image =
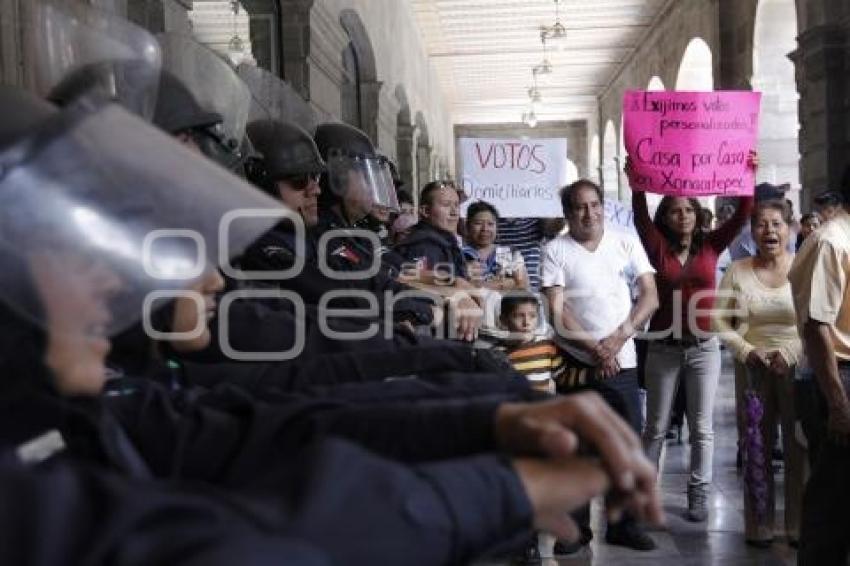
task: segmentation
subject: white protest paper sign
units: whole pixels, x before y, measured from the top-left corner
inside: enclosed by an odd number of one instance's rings
[[[619,231],[626,232],[636,235],[637,234],[634,222],[634,215],[631,208],[619,201],[611,199],[605,199],[604,204],[605,227]]]
[[[462,173],[461,182],[468,199],[462,210],[464,217],[466,206],[478,200],[484,200],[494,205],[502,217],[562,217],[562,212],[558,194],[559,189],[567,183],[567,142],[566,138],[520,139],[459,138],[462,162]]]

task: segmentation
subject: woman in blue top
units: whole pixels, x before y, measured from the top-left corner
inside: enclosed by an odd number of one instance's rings
[[[471,282],[476,286],[496,290],[528,289],[529,283],[522,254],[506,246],[496,246],[498,212],[493,205],[484,201],[479,201],[470,205],[467,211],[467,244],[463,249],[464,258],[467,263],[467,270]]]

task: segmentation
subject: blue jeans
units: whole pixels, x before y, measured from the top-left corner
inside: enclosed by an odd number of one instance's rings
[[[641,418],[641,405],[637,369],[632,368],[623,370],[614,376],[603,380],[592,380],[588,385],[589,389],[598,392],[613,409],[621,417],[631,426],[636,433],[640,434]],[[572,513],[581,530],[590,533],[590,506],[588,505]],[[609,524],[609,528],[614,527],[620,527],[636,521],[627,513],[617,525]]]
[[[713,438],[713,408],[721,367],[721,360],[718,341],[716,337],[694,346],[684,346],[655,341],[649,343],[646,364],[647,416],[643,439],[644,448],[651,461],[660,467],[661,454],[679,381],[683,379],[686,383],[686,413],[690,430],[691,453],[689,486],[707,486],[712,480]]]

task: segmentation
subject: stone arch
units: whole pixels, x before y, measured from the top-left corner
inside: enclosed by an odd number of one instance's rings
[[[795,0],[759,0],[756,10],[753,44],[753,76],[751,80],[753,90],[762,92],[758,147],[760,162],[757,178],[758,182],[770,182],[775,184],[790,183],[794,189],[800,186],[798,138],[799,127],[798,102],[794,65],[787,55],[797,48],[796,36],[798,32]],[[799,195],[795,192],[793,201]]]
[[[713,55],[710,46],[701,38],[697,37],[690,40],[684,52],[678,71],[675,90],[706,91],[714,90]],[[714,210],[714,204],[716,197],[699,197],[700,202],[711,210]]]
[[[416,202],[418,207],[418,193],[424,184],[432,180],[432,149],[427,122],[426,122],[423,114],[421,111],[416,113],[415,120],[416,142],[415,158],[416,164],[415,192],[417,193]]]
[[[413,178],[414,162],[413,142],[414,134],[414,127],[412,122],[409,101],[403,85],[397,85],[394,94],[399,106],[396,122],[396,158],[399,174],[405,185],[406,190],[412,194],[416,192]]]
[[[348,44],[343,48],[341,56],[344,73],[343,83],[340,88],[342,119],[346,122],[364,131],[375,145],[378,140],[379,97],[381,84],[377,79],[376,61],[371,40],[357,12],[351,9],[344,9],[340,14],[339,21],[349,40]]]
[[[601,184],[602,180],[602,174],[600,154],[600,139],[598,134],[594,134],[591,140],[589,155],[589,168],[588,177],[593,180],[598,184]]]
[[[690,90],[709,91],[714,89],[713,56],[710,46],[701,38],[695,36],[688,44],[683,54],[678,71],[674,90]]]
[[[602,154],[602,181],[603,189],[607,197],[615,199],[619,197],[619,186],[616,157],[617,157],[618,145],[617,135],[613,121],[609,119],[606,124],[603,137]]]
[[[647,86],[647,91],[662,91],[667,90],[661,78],[655,75],[650,80]]]

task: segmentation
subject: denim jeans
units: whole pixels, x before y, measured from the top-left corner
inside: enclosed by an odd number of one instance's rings
[[[655,341],[650,343],[646,363],[647,419],[643,437],[644,448],[650,460],[660,467],[661,454],[669,424],[673,404],[680,378],[686,381],[686,411],[690,432],[691,453],[689,487],[705,486],[711,483],[713,450],[713,408],[721,366],[721,361],[718,341],[716,337],[694,346],[684,346]]]
[[[638,378],[638,373],[636,369],[624,369],[614,376],[603,380],[594,380],[590,382],[588,388],[599,393],[618,415],[624,419],[633,429],[636,433],[640,433],[641,415],[640,396]],[[583,531],[590,532],[590,508],[589,504],[573,513],[573,517]],[[609,527],[619,527],[636,521],[627,513],[620,522]]]

